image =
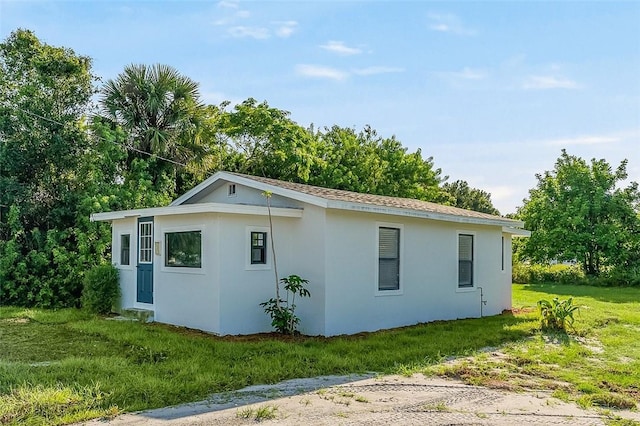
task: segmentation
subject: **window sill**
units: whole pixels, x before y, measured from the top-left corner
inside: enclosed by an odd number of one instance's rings
[[[269,264],[253,264],[249,265],[245,265],[245,270],[250,271],[258,271],[271,270],[271,265]]]
[[[160,271],[169,273],[178,274],[204,275],[206,275],[206,270],[202,268],[179,267],[169,267],[163,266]]]
[[[478,289],[474,286],[470,287],[456,287],[456,293],[463,293],[474,292]]]
[[[403,295],[403,291],[404,290],[401,289],[397,290],[376,290],[374,296],[378,297],[383,296],[396,296]]]

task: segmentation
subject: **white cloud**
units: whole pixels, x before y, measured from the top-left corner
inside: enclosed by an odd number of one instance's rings
[[[565,138],[550,140],[546,141],[545,144],[551,146],[565,146],[582,145],[586,145],[605,144],[618,142],[622,138],[615,136],[589,135],[580,136],[569,138]]]
[[[238,38],[243,38],[248,37],[256,39],[266,39],[270,37],[269,29],[261,27],[237,26],[228,28],[228,33],[232,36]]]
[[[429,24],[429,29],[440,32],[444,32],[458,35],[471,36],[476,34],[476,31],[465,26],[459,17],[453,14],[445,14],[431,13],[428,14]]]
[[[234,1],[223,0],[217,3],[217,5],[218,7],[223,8],[227,8],[236,9],[239,7],[238,2]]]
[[[582,87],[576,82],[566,78],[549,75],[543,76],[538,75],[536,76],[529,76],[525,81],[522,87],[528,90],[537,90],[560,89],[578,89]]]
[[[503,185],[499,186],[490,186],[482,189],[491,194],[491,198],[492,202],[496,202],[500,201],[507,200],[513,196],[518,193],[519,188],[511,186],[506,186]]]
[[[251,16],[251,13],[247,10],[240,10],[236,12],[235,16],[239,18],[247,18]]]
[[[348,77],[348,73],[334,68],[322,66],[305,64],[300,64],[296,66],[296,73],[305,77],[318,78],[328,79],[340,81],[345,79]]]
[[[486,79],[488,75],[487,71],[479,69],[474,69],[466,67],[459,71],[450,71],[434,72],[433,74],[437,77],[448,83],[452,87],[458,89],[464,89],[475,83]]]
[[[354,55],[362,53],[362,50],[358,48],[350,47],[346,45],[341,41],[329,41],[328,43],[318,46],[330,52],[335,53],[339,55],[346,56]]]
[[[273,23],[277,26],[275,33],[278,37],[282,38],[286,38],[292,35],[297,29],[298,23],[295,21],[277,21]]]
[[[391,73],[395,73],[404,72],[404,68],[394,67],[377,66],[368,67],[359,69],[352,70],[353,74],[364,76],[380,74]]]

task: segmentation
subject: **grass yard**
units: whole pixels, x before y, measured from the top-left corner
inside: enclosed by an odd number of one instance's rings
[[[403,373],[422,372],[460,377],[468,382],[503,387],[527,386],[555,389],[558,397],[578,400],[583,405],[627,407],[640,397],[640,289],[615,289],[568,286],[514,286],[515,315],[432,323],[388,331],[333,338],[300,337],[277,338],[270,335],[221,338],[198,332],[156,324],[114,321],[91,316],[77,310],[55,311],[0,307],[0,424],[63,424],[85,419],[197,400],[215,392],[235,390],[251,384],[272,383],[291,378],[364,372]],[[540,298],[552,299],[556,294],[563,298],[572,297],[582,307],[576,317],[575,334],[568,336],[539,333],[534,306]],[[444,363],[447,357],[463,357],[462,361]],[[498,348],[492,352],[482,352],[487,347]]]

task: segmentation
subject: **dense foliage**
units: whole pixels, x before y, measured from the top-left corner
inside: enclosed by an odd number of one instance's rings
[[[89,270],[85,275],[84,280],[84,286],[82,294],[82,307],[93,313],[100,314],[107,314],[116,306],[120,294],[120,290],[118,278],[118,269],[110,263],[98,265]]]
[[[519,246],[519,258],[538,262],[561,261],[577,262],[588,276],[596,276],[616,268],[628,269],[639,265],[640,259],[640,222],[637,209],[639,198],[638,183],[634,182],[621,189],[618,184],[627,178],[625,160],[615,170],[604,160],[593,159],[590,164],[578,157],[569,155],[564,149],[553,170],[537,176],[538,184],[517,214],[523,220],[526,228],[532,231],[532,236]]]

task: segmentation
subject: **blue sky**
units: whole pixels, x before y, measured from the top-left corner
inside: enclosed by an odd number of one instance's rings
[[[395,136],[412,151],[420,148],[450,180],[465,179],[470,185],[491,192],[495,206],[503,213],[514,212],[536,183],[535,174],[551,170],[562,149],[584,158],[605,158],[614,166],[627,157],[630,180],[640,181],[640,2],[515,2],[251,1],[22,1],[0,0],[0,38],[4,39],[16,28],[30,29],[47,44],[68,47],[93,58],[94,72],[104,80],[115,77],[128,63],[167,63],[200,83],[204,101],[216,104],[226,99],[236,103],[250,97],[291,112],[292,119],[302,125],[362,127],[369,124],[384,137]]]

